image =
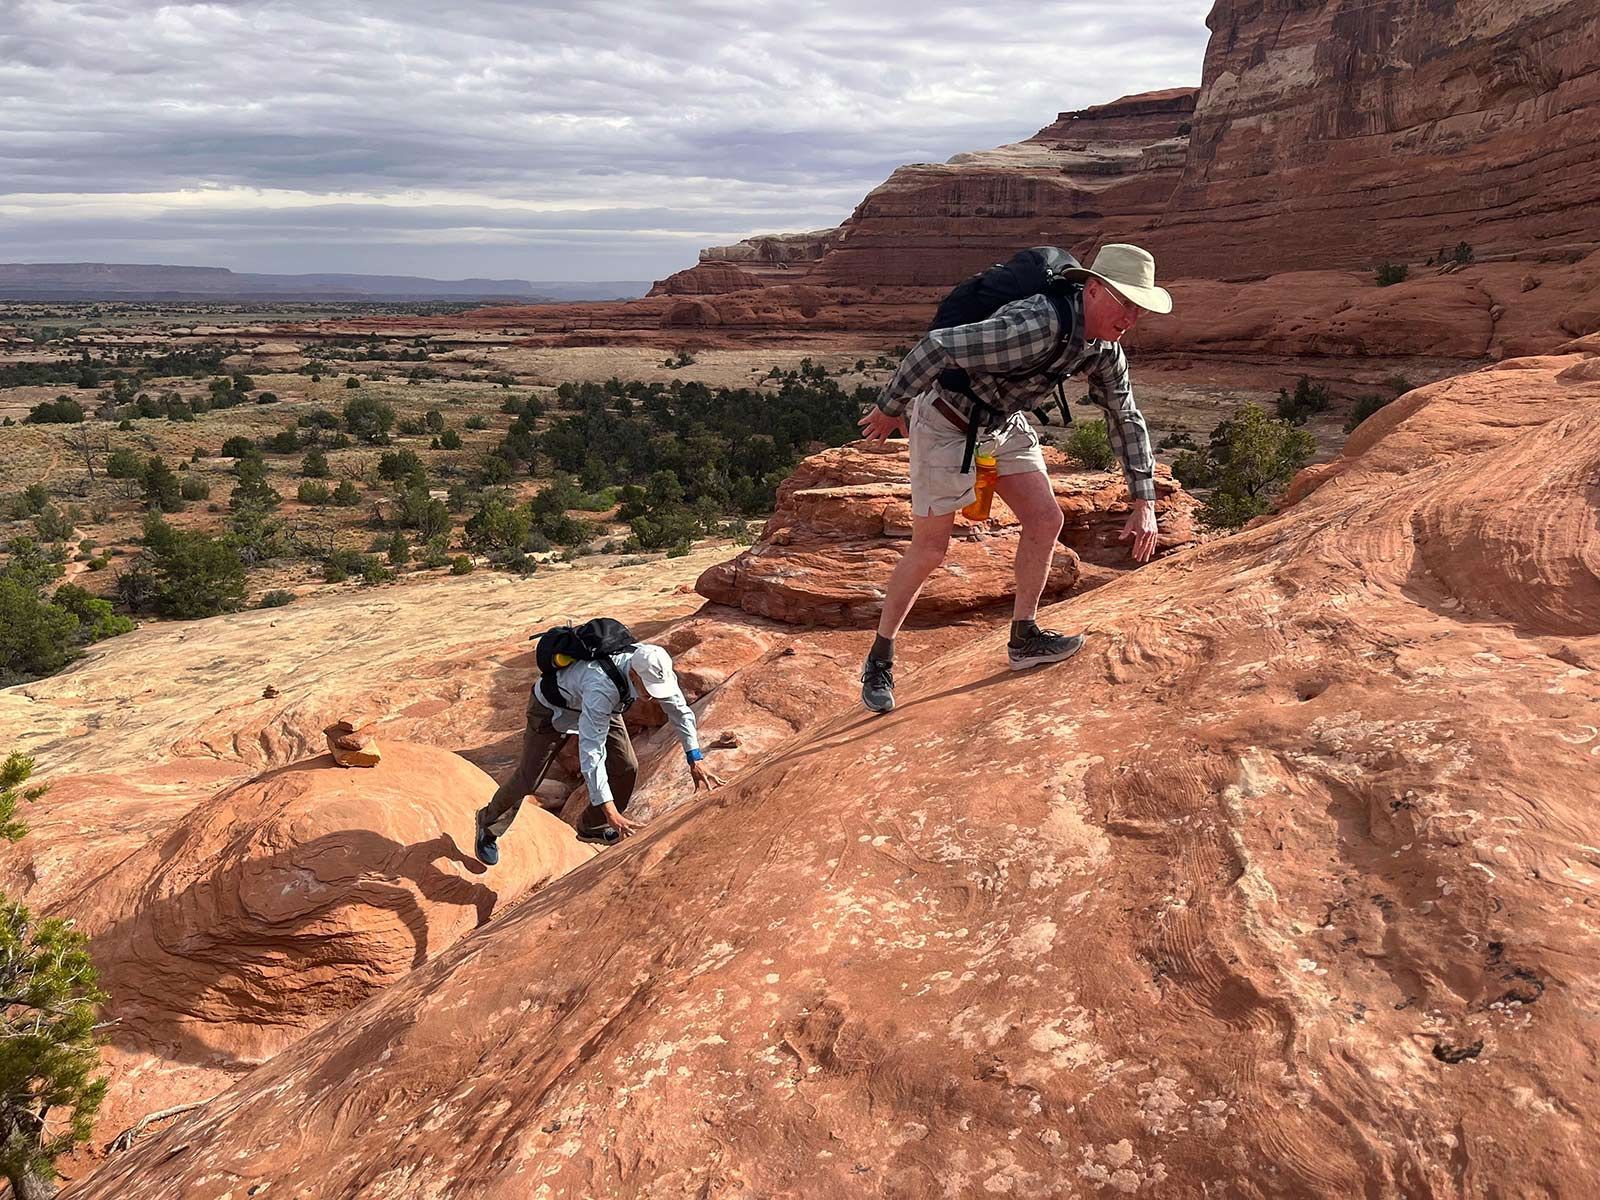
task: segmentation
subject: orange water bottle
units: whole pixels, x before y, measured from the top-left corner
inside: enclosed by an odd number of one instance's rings
[[[976,468],[975,497],[973,501],[962,509],[963,516],[972,521],[983,521],[989,518],[996,480],[998,476],[997,459],[991,454],[979,452],[975,459]]]

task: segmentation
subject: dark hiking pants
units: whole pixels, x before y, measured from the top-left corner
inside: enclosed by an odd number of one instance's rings
[[[563,742],[569,735],[554,728],[551,711],[535,700],[524,729],[520,762],[513,774],[500,785],[488,805],[477,813],[478,826],[497,838],[504,836],[515,818],[525,796],[533,792],[555,758]],[[605,769],[615,805],[619,811],[626,811],[637,778],[637,762],[628,732],[620,714],[611,718],[606,743]],[[580,830],[593,831],[608,825],[602,809],[589,804],[585,809],[580,825]]]

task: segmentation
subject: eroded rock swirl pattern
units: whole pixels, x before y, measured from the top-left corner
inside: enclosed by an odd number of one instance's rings
[[[1089,646],[1068,664],[1018,675],[1005,670],[1002,633],[979,634],[905,676],[897,711],[879,719],[847,706],[755,760],[728,789],[660,816],[648,835],[553,883],[83,1184],[80,1198],[291,1196],[1090,1197],[1585,1196],[1595,1174],[1597,901],[1600,896],[1600,358],[1576,353],[1503,365],[1412,393],[1355,436],[1346,457],[1306,478],[1293,508],[1236,536],[1176,555],[1046,611],[1051,622],[1090,630]]]

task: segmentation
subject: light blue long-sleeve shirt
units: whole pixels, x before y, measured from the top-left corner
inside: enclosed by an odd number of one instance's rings
[[[552,706],[536,686],[533,693],[552,714],[552,724],[558,731],[577,734],[580,768],[589,789],[590,805],[599,807],[611,802],[613,798],[605,768],[606,744],[610,723],[621,701],[615,687],[599,662],[579,661],[561,669],[556,676],[560,691],[577,710]],[[696,720],[670,667],[663,678],[650,681],[649,692],[660,703],[686,754],[694,755],[699,749]],[[611,655],[620,673],[627,679],[634,650]],[[664,651],[655,650],[664,662]]]

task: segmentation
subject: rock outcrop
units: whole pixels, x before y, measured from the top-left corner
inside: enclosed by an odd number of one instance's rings
[[[338,720],[324,729],[329,751],[335,764],[341,767],[357,767],[368,768],[376,766],[382,758],[376,739],[369,730],[360,730],[348,720]],[[263,698],[276,698],[278,694],[275,689],[270,697],[264,694]]]
[[[706,248],[700,251],[699,258],[702,264],[732,263],[753,274],[788,279],[804,276],[836,243],[840,232],[837,227],[801,233],[758,235],[728,246]]]
[[[730,263],[718,262],[701,262],[693,267],[677,272],[654,284],[649,293],[649,297],[712,295],[763,287],[762,279]]]
[[[88,889],[75,906],[79,926],[91,931],[93,956],[115,1001],[117,1044],[145,1048],[165,1058],[205,1065],[258,1063],[331,1018],[368,998],[490,918],[497,906],[568,872],[595,852],[555,818],[536,809],[524,812],[504,841],[504,859],[491,878],[472,856],[473,814],[493,794],[494,780],[450,751],[399,743],[368,771],[340,771],[330,754],[302,761],[225,790],[182,817],[166,840],[137,853]]]
[[[837,241],[812,271],[807,281],[847,287],[944,287],[1028,245],[1048,243],[1082,248],[1103,240],[1108,227],[1129,238],[1161,214],[1183,168],[1186,133],[1178,132],[1193,115],[1194,88],[1128,97],[1078,112],[1066,113],[1028,140],[988,151],[957,155],[945,164],[913,164],[900,168],[863,200],[840,228]]]
[[[1211,33],[1186,165],[1152,244],[1174,275],[1223,278],[1323,267],[1372,267],[1386,257],[1415,263],[1465,240],[1481,259],[1493,255],[1581,257],[1600,247],[1600,64],[1600,11],[1588,0],[1547,0],[1517,5],[1471,0],[1441,6],[1428,0],[1341,0],[1309,5],[1283,0],[1218,0],[1207,20]]]
[[[698,579],[697,590],[709,599],[776,620],[803,625],[864,627],[876,624],[886,583],[912,532],[907,444],[899,440],[883,444],[859,443],[820,452],[805,460],[778,489],[777,510],[753,547],[731,561],[711,567]],[[927,581],[910,616],[913,621],[935,621],[995,605],[1014,592],[1014,564],[1019,528],[1009,509],[997,496],[990,520],[975,524],[960,516],[944,566]],[[1121,475],[1070,469],[1058,450],[1045,448],[1057,497],[1066,517],[1059,551],[1045,587],[1046,599],[1063,597],[1078,583],[1078,556],[1109,565],[1130,566],[1126,543],[1116,542],[1128,512]],[[1165,552],[1193,541],[1192,500],[1162,467],[1158,473],[1158,517],[1164,528],[1159,548]]]
[[[1297,506],[1240,534],[1125,575],[1045,614],[1091,632],[1087,649],[1062,667],[1018,675],[995,667],[1003,633],[982,634],[905,674],[892,716],[846,708],[761,756],[729,788],[656,821],[650,831],[494,921],[81,1185],[81,1199],[252,1194],[554,1196],[582,1194],[1155,1196],[1584,1195],[1600,1164],[1587,1115],[1600,1104],[1593,1002],[1600,815],[1592,802],[1600,683],[1600,540],[1593,480],[1600,469],[1600,357],[1518,360],[1411,395]]]

